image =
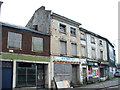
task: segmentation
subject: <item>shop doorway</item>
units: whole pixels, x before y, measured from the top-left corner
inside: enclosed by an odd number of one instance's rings
[[[83,84],[86,84],[87,82],[87,77],[86,68],[83,68]]]
[[[78,75],[79,71],[78,66],[80,65],[72,64],[72,84],[75,85],[79,85],[80,84],[79,79],[79,73]]]

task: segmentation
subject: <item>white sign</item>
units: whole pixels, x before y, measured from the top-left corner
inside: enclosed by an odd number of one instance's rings
[[[74,58],[62,57],[53,56],[53,61],[59,61],[72,62],[80,62],[80,59],[76,58]]]

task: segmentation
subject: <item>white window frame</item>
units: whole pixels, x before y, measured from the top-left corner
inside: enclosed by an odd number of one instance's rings
[[[81,33],[81,40],[85,40],[85,33]]]
[[[86,47],[82,45],[81,48],[81,53],[83,57],[86,57]],[[84,47],[84,56],[83,54],[83,50],[82,50]]]
[[[104,60],[102,59],[104,59],[104,54],[103,50],[101,50],[100,49],[100,59]],[[102,51],[102,55],[101,52],[101,51]]]
[[[92,59],[96,59],[96,52],[95,48],[91,48],[91,52],[92,56],[91,54]],[[94,54],[93,56],[93,52],[94,50]]]
[[[94,43],[95,45],[95,37],[91,36],[91,43]]]

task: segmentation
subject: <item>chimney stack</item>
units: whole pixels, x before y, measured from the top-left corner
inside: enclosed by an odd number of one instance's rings
[[[45,6],[41,6],[40,9],[45,10]]]
[[[38,25],[33,25],[33,29],[38,30]]]

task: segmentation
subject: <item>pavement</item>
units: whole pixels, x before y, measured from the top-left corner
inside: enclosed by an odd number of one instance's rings
[[[108,80],[103,82],[90,84],[81,86],[82,87],[76,87],[79,88],[94,88],[99,89],[111,87],[120,85],[120,77],[118,78],[114,78],[110,80]]]

